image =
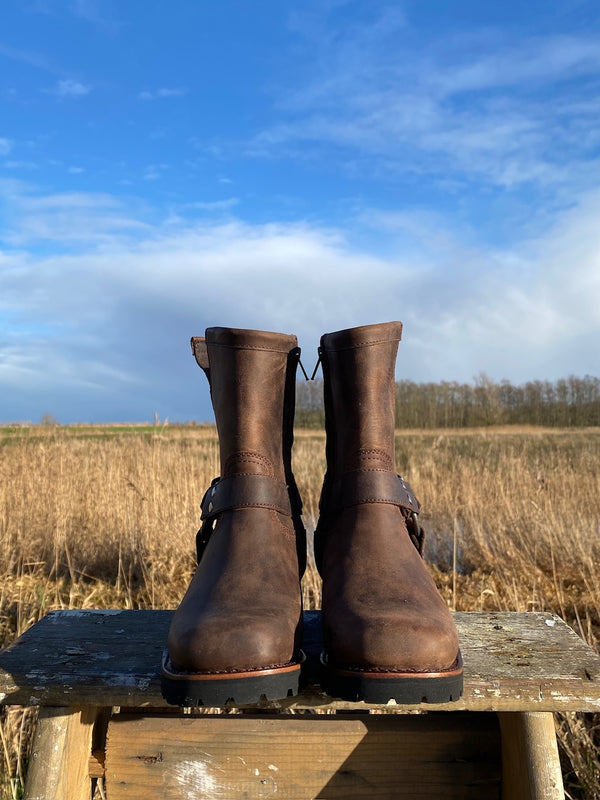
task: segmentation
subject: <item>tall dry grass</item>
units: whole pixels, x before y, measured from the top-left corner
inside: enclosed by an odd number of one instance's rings
[[[194,570],[194,537],[202,492],[218,471],[218,444],[214,429],[200,427],[117,429],[20,428],[4,432],[0,453],[0,645],[9,642],[51,609],[75,607],[173,608],[177,605]],[[600,429],[557,431],[503,428],[474,431],[397,432],[397,465],[423,503],[422,521],[428,532],[426,557],[447,603],[457,610],[546,610],[558,613],[596,650],[600,639]],[[570,797],[600,799],[599,715],[569,715],[557,719],[567,791]],[[35,711],[13,708],[2,711],[0,798],[17,798],[21,791]],[[318,513],[318,500],[325,463],[323,433],[299,430],[294,449],[294,470],[304,502],[305,521],[310,534]],[[303,582],[306,607],[319,607],[321,583],[311,563]]]

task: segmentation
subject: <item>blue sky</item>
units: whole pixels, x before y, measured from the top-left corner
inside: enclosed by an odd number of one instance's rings
[[[297,333],[306,365],[313,366],[321,333],[395,318],[405,322],[396,375],[418,381],[469,380],[483,372],[495,380],[523,381],[600,373],[600,5],[579,0],[514,2],[301,0],[193,2],[189,0],[3,0],[0,12],[0,421],[33,420],[49,412],[62,422],[152,420],[154,412],[173,421],[212,417],[204,377],[191,358],[188,340],[213,324]]]

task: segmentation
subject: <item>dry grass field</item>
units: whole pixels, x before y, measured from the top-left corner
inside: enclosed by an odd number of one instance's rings
[[[0,428],[0,646],[9,642],[50,610],[58,608],[174,608],[178,603],[194,570],[194,540],[201,494],[218,471],[218,447],[215,430],[210,427],[80,427],[64,428]],[[449,605],[456,610],[543,610],[558,613],[597,651],[600,643],[600,429],[504,429],[397,432],[397,464],[423,504],[422,521],[427,530],[426,559]],[[556,719],[568,797],[600,799],[600,715],[566,714]],[[36,711],[14,708],[1,711],[0,798],[19,798]],[[298,431],[294,451],[294,470],[304,502],[305,521],[310,534],[314,524],[325,461],[323,432]],[[311,566],[303,580],[307,608],[319,606],[319,579]]]

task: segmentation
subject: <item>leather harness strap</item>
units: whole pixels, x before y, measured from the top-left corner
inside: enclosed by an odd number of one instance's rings
[[[361,470],[345,474],[339,506],[343,508],[368,503],[386,503],[398,506],[416,514],[419,514],[420,506],[409,484],[399,476],[391,472],[375,470]]]
[[[213,518],[226,511],[247,508],[266,508],[291,517],[292,515],[288,489],[286,485],[268,476],[249,474],[239,474],[220,479],[215,479],[203,498],[201,519],[204,521]]]

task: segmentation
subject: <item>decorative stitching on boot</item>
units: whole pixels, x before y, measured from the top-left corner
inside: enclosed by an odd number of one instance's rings
[[[293,347],[288,350],[287,348],[283,349],[271,348],[262,346],[258,346],[242,344],[231,345],[219,343],[209,342],[210,348],[222,348],[234,350],[250,350],[263,352],[282,353],[286,354],[295,348]]]
[[[453,673],[463,669],[463,662],[460,649],[455,659],[451,665],[447,667],[434,667],[430,668],[426,667],[416,668],[390,667],[370,666],[340,663],[334,662],[330,667],[335,670],[345,671],[359,673],[375,673],[384,675],[421,674],[425,675],[429,674],[434,675],[449,673]]]
[[[360,469],[362,461],[378,461],[385,466],[376,468],[385,471],[394,471],[394,462],[388,452],[382,449],[376,448],[362,448],[356,451],[355,458],[358,469]],[[371,469],[369,466],[367,469]]]
[[[257,666],[235,668],[216,670],[187,670],[176,667],[171,660],[169,655],[165,660],[165,668],[174,675],[179,675],[183,676],[190,675],[227,675],[251,673],[256,673],[269,670],[286,669],[299,665],[302,661],[290,661],[283,663],[279,663]]]
[[[355,342],[354,343],[342,346],[328,345],[324,345],[324,350],[332,352],[338,352],[346,350],[356,349],[360,347],[386,343],[401,342],[400,338],[393,337],[391,338],[387,338],[367,340],[363,340]]]
[[[254,474],[241,472],[236,468],[239,464],[254,464],[258,466],[270,477],[274,477],[274,470],[271,460],[259,453],[252,451],[239,451],[232,454],[228,457],[224,466],[225,475],[242,474]]]

